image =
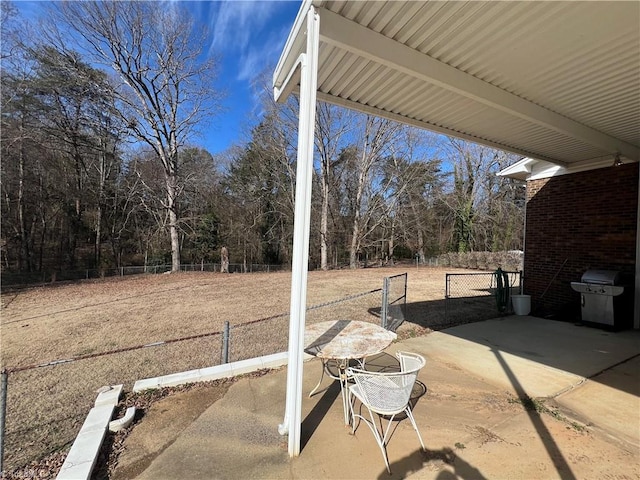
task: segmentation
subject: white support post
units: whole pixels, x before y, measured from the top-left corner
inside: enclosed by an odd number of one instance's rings
[[[302,403],[303,357],[309,245],[311,197],[317,82],[317,74],[319,39],[319,17],[314,8],[310,6],[307,16],[307,36],[306,53],[301,58],[300,104],[297,161],[293,249],[289,337],[289,351],[286,402],[284,421],[279,427],[279,433],[288,435],[288,450],[291,457],[298,456],[300,452]]]

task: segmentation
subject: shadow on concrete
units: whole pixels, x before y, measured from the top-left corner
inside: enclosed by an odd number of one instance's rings
[[[462,326],[448,329],[444,333],[485,346],[491,351],[507,353],[523,359],[577,375],[638,396],[639,375],[626,382],[611,383],[610,377],[600,376],[601,373],[640,355],[640,331],[629,330],[618,332],[612,332],[570,323],[531,317],[510,317],[490,320],[493,328],[484,330]]]
[[[492,349],[493,352],[505,373],[508,377],[517,394],[518,398],[522,401],[529,418],[544,446],[558,473],[560,478],[570,480],[576,480],[575,476],[553,437],[543,422],[538,411],[534,408],[526,408],[528,403],[529,398],[520,382],[503,357],[500,351]]]
[[[308,442],[315,432],[323,419],[331,408],[336,399],[341,395],[340,384],[338,381],[333,381],[324,391],[322,396],[302,422],[301,427],[301,437],[300,450],[303,451]]]
[[[640,394],[640,371],[625,377],[599,374],[640,356],[640,331],[630,330],[615,332],[560,321],[528,316],[499,316],[495,312],[490,320],[479,322],[475,307],[470,304],[463,308],[459,308],[455,315],[443,315],[444,299],[432,302],[418,302],[406,305],[404,322],[433,330],[439,330],[441,334],[458,338],[486,348],[473,348],[477,355],[492,355],[525,408],[528,416],[555,467],[559,477],[572,480],[576,478],[553,436],[548,430],[521,380],[510,366],[506,356],[512,356],[575,375],[636,396]],[[458,347],[463,356],[464,345],[453,342],[450,347],[454,353]],[[406,468],[415,469],[415,459],[408,458]],[[450,472],[444,472],[438,478],[446,479]],[[478,478],[478,472],[463,478]],[[468,359],[460,359],[461,368]],[[491,372],[484,373],[491,378]]]
[[[405,478],[411,474],[425,468],[429,463],[433,463],[436,468],[440,468],[437,464],[443,463],[450,466],[453,472],[446,470],[442,470],[437,474],[436,480],[457,480],[461,479],[486,480],[486,477],[475,467],[469,464],[462,458],[451,448],[446,447],[439,450],[432,450],[428,449],[424,451],[417,449],[410,454],[397,461],[390,464],[391,476],[384,470],[377,476],[378,480],[388,480],[398,478]]]
[[[610,377],[601,378],[602,372],[640,355],[640,330],[610,331],[571,322],[530,316],[498,315],[495,305],[490,308],[473,300],[467,304],[459,303],[453,312],[445,312],[445,300],[439,300],[408,303],[404,309],[404,324],[409,327],[414,326],[439,331],[447,329],[444,333],[531,361],[581,376],[637,396],[640,377],[613,384]],[[469,324],[487,321],[500,323],[500,327],[482,328],[464,327]]]
[[[494,297],[481,296],[483,297],[472,297],[415,302],[408,303],[404,305],[391,305],[386,325],[389,330],[395,331],[404,323],[412,324],[424,328],[429,328],[433,330],[438,330],[463,324],[481,321],[501,316],[496,307]],[[377,318],[381,318],[381,308],[369,308],[368,313]]]

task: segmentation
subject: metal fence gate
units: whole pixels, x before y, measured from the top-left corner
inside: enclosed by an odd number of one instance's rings
[[[383,285],[383,292],[381,316],[381,324],[383,328],[394,331],[400,326],[405,319],[406,312],[407,292],[407,282],[408,274],[405,273],[384,278]]]
[[[481,273],[447,273],[445,281],[445,320],[447,324],[453,324],[468,323],[496,317],[506,313],[512,313],[512,308],[510,302],[506,307],[506,311],[501,312],[498,308],[496,301],[497,282],[495,273],[483,272]],[[508,286],[509,295],[521,293],[522,272],[508,271],[502,271],[508,279]]]

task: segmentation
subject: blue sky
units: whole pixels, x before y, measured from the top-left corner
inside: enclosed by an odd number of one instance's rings
[[[216,85],[227,93],[223,103],[223,112],[212,122],[208,132],[195,142],[215,154],[243,140],[243,133],[247,126],[253,124],[261,109],[252,84],[255,78],[269,68],[271,74],[279,57],[300,5],[300,0],[264,1],[237,0],[219,1],[175,1],[156,3],[164,8],[170,8],[170,4],[180,3],[192,13],[196,21],[206,25],[209,31],[209,39],[204,51],[220,60]],[[15,3],[23,17],[31,21],[37,21],[48,1],[16,1]]]
[[[222,62],[219,72],[219,84],[228,92],[224,102],[225,110],[215,123],[212,131],[205,144],[212,154],[223,150],[235,142],[242,140],[242,129],[248,124],[252,124],[261,109],[251,82],[268,68],[270,76],[279,57],[300,5],[300,1],[241,1],[210,2],[206,1],[184,2],[192,11],[195,17],[208,24],[211,34],[209,53],[219,56]]]

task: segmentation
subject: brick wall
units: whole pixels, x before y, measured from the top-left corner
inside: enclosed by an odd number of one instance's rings
[[[570,288],[570,281],[578,281],[586,269],[613,269],[635,274],[636,233],[638,200],[638,164],[634,163],[527,182],[527,197],[524,277],[524,292],[532,296],[532,311],[539,315],[554,315],[570,320],[580,319],[580,296]]]

